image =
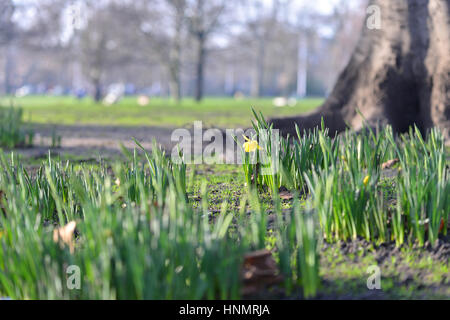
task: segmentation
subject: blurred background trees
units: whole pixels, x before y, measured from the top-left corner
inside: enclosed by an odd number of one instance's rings
[[[320,0],[312,4],[307,1],[272,0],[103,0],[1,0],[0,5],[0,94],[79,94],[88,93],[97,100],[101,99],[111,85],[122,84],[126,93],[140,93],[156,96],[171,96],[175,101],[190,95],[200,101],[204,95],[228,96],[245,95],[256,97],[267,96],[326,96],[330,91],[339,73],[346,65],[359,36],[365,13],[366,0]]]

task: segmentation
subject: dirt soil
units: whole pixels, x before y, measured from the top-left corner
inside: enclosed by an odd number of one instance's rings
[[[397,248],[394,242],[376,246],[362,239],[356,241],[335,243],[331,244],[324,243],[321,250],[321,261],[320,265],[321,285],[318,293],[314,300],[385,300],[400,299],[427,300],[431,299],[450,300],[450,274],[448,270],[450,258],[450,236],[440,238],[434,246],[428,244],[423,248],[402,246]],[[298,291],[288,294],[282,288],[274,286],[256,295],[244,297],[248,299],[278,299],[295,300],[304,298],[302,292]],[[367,289],[367,279],[371,274],[366,269],[371,266],[378,266],[380,271],[381,289]],[[432,264],[440,264],[447,267],[444,271],[433,269]]]
[[[178,138],[172,140],[172,134],[176,128],[155,127],[143,126],[114,126],[92,125],[42,125],[34,124],[32,128],[35,134],[32,148],[22,148],[14,149],[14,151],[29,158],[41,158],[46,156],[50,147],[53,154],[66,154],[96,159],[100,157],[104,159],[115,157],[121,153],[121,144],[130,150],[137,147],[132,138],[136,138],[146,150],[151,151],[154,139],[169,155],[179,142]],[[56,147],[52,147],[52,137],[59,137],[61,141],[60,145]],[[210,142],[204,141],[202,151]],[[191,133],[192,141],[193,139],[193,133],[192,128],[187,128]],[[192,154],[196,155],[196,151],[192,149]],[[227,143],[225,147],[230,147]]]
[[[427,243],[423,249],[415,245],[411,248],[406,245],[398,247],[393,242],[376,246],[362,239],[350,242],[343,242],[336,244],[324,244],[322,248],[321,269],[326,270],[333,267],[338,271],[329,275],[323,271],[323,289],[317,298],[322,299],[403,299],[407,298],[416,299],[450,299],[450,274],[448,270],[450,258],[450,235],[439,239],[435,245]],[[371,290],[367,289],[366,281],[370,274],[366,270],[371,264],[380,267],[381,285],[381,290]],[[351,272],[341,272],[344,268],[355,269],[361,269],[366,276],[361,279],[351,276]],[[433,268],[437,263],[447,267],[447,272]],[[335,261],[331,261],[333,257],[338,257]],[[437,276],[439,280],[435,281]]]
[[[52,142],[52,136],[61,137],[61,145],[51,149],[54,154],[69,154],[77,156],[81,156],[96,157],[100,156],[104,158],[115,156],[121,152],[120,145],[122,144],[127,148],[132,149],[136,146],[131,137],[136,138],[146,149],[150,150],[154,139],[166,150],[170,150],[176,144],[171,142],[171,136],[173,129],[156,127],[137,127],[115,126],[77,125],[34,125],[33,128],[35,132],[34,147],[30,148],[17,149],[18,152],[29,157],[41,157],[46,155]]]

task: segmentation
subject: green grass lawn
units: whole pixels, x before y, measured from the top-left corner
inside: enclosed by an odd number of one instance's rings
[[[152,98],[147,106],[138,106],[136,97],[126,97],[114,106],[106,106],[93,102],[89,97],[81,100],[69,97],[29,96],[21,98],[0,98],[0,105],[8,106],[12,103],[24,109],[24,120],[36,123],[63,124],[89,124],[112,125],[149,126],[175,127],[192,125],[194,121],[203,121],[203,125],[226,128],[231,127],[248,127],[253,116],[251,110],[252,106],[256,111],[262,111],[267,118],[278,116],[289,116],[313,110],[324,101],[320,98],[310,98],[299,101],[295,107],[274,108],[271,98],[259,99],[247,99],[237,100],[230,98],[206,98],[201,103],[197,103],[192,99],[184,99],[181,103],[177,104],[168,99],[158,98]]]

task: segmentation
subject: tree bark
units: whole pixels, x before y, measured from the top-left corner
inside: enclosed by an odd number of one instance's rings
[[[169,66],[168,65],[169,73],[169,79],[170,77],[169,84],[170,94],[173,99],[177,102],[179,102],[181,97],[181,82],[180,73],[181,65],[180,56],[181,46],[178,39],[175,39],[174,42],[172,49],[171,47]]]
[[[14,88],[14,86],[12,82],[12,75],[14,71],[14,67],[15,63],[14,64],[15,57],[13,51],[14,49],[12,44],[10,43],[9,42],[5,49],[6,53],[5,55],[4,78],[4,84],[5,94],[8,95],[13,94]]]
[[[182,39],[182,32],[185,14],[185,1],[178,1],[174,2],[170,1],[169,3],[172,3],[175,11],[174,28],[175,34],[171,46],[169,56],[169,70],[170,84],[169,84],[171,96],[177,102],[179,102],[181,98],[181,61]]]
[[[262,87],[264,76],[265,45],[265,41],[263,37],[257,39],[257,45],[256,56],[253,73],[251,91],[251,97],[257,98],[261,96]]]
[[[197,51],[196,72],[196,81],[195,96],[195,100],[198,102],[202,100],[203,96],[204,74],[205,50],[205,37],[203,32],[198,32],[197,37],[198,47]]]
[[[170,79],[169,88],[170,94],[173,99],[175,102],[179,102],[181,98],[181,90],[179,74],[175,70],[171,70],[170,73],[171,74]]]
[[[103,97],[102,88],[101,84],[99,79],[94,79],[93,83],[94,89],[94,98],[95,102],[97,102],[101,101],[102,97]]]
[[[423,132],[435,126],[439,127],[443,132],[445,137],[449,140],[450,115],[450,0],[372,0],[371,4],[379,7],[381,11],[381,29],[370,29],[364,24],[361,37],[347,67],[342,71],[332,92],[324,104],[315,111],[307,115],[292,118],[274,119],[270,121],[285,134],[295,134],[295,122],[302,130],[318,126],[322,118],[330,133],[342,131],[349,127],[359,131],[363,124],[363,119],[358,113],[358,109],[370,126],[390,124],[397,133],[406,132],[414,123]]]

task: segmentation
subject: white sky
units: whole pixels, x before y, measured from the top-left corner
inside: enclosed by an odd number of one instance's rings
[[[303,11],[314,12],[324,14],[331,14],[336,6],[339,2],[339,0],[280,0],[281,4],[282,3],[290,2],[290,6],[288,19],[292,22],[293,25],[297,25],[299,16],[297,15]],[[41,0],[13,0],[17,5],[24,4],[38,4]],[[274,0],[249,0],[250,4],[253,1],[261,3],[269,9],[272,4]],[[62,37],[63,41],[69,39],[72,33],[69,27],[68,29],[63,32]],[[320,28],[319,32],[325,35],[329,34],[332,30],[327,30],[327,28]],[[351,6],[355,5],[359,1],[355,0],[347,0],[346,4]],[[31,9],[27,14],[30,19],[35,13]],[[29,19],[20,19],[21,23],[25,25],[24,21],[29,21]],[[69,19],[71,17],[68,11],[65,16]],[[215,39],[219,42],[221,42],[220,39]],[[75,0],[74,3],[78,3]],[[82,14],[79,10],[78,12]]]
[[[293,0],[292,3],[295,9],[301,9],[301,8],[306,6],[308,8],[316,10],[318,12],[325,14],[329,14],[333,12],[333,7],[337,4],[338,0],[313,0],[315,1],[307,0]],[[266,1],[271,1],[269,0],[263,0]],[[293,10],[296,11],[298,10]]]

